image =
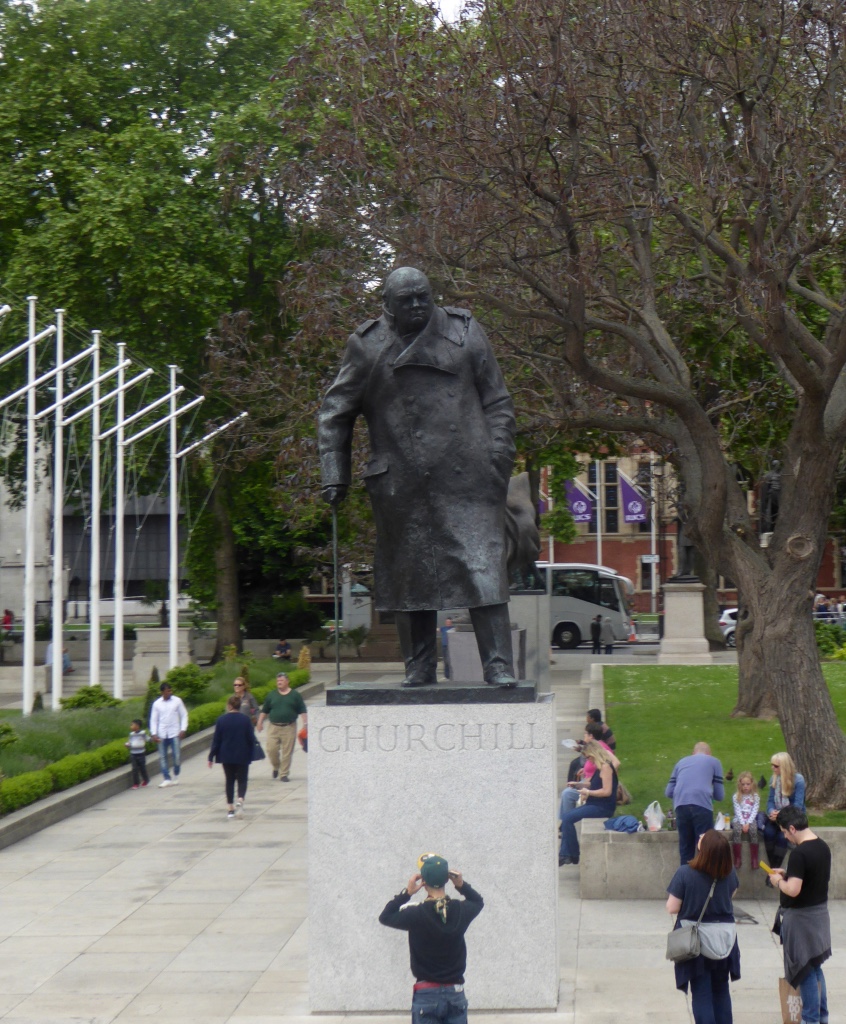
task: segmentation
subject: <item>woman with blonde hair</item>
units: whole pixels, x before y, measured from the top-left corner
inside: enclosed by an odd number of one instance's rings
[[[765,825],[765,844],[768,860],[771,867],[779,867],[784,859],[787,848],[787,843],[776,823],[778,812],[786,806],[795,806],[805,811],[805,779],[796,769],[795,763],[787,752],[778,752],[771,757],[772,776],[770,782]]]
[[[559,854],[559,866],[566,864],[579,864],[580,848],[575,828],[575,823],[586,818],[598,818],[607,819],[613,816],[616,807],[618,782],[617,774],[612,758],[616,759],[613,754],[594,740],[584,744],[582,752],[586,759],[594,764],[596,768],[589,781],[569,782],[568,786],[584,790],[586,794],[586,802],[561,816],[561,844]]]
[[[257,700],[251,692],[248,680],[244,677],[240,676],[234,679],[233,684],[234,695],[240,697],[240,705],[239,709],[241,713],[249,717],[255,727],[259,711],[259,706]]]

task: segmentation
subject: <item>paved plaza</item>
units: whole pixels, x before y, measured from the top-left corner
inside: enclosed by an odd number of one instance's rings
[[[0,852],[0,1019],[8,1024],[65,1022],[187,1024],[255,1024],[378,1019],[386,1024],[407,1022],[409,1015],[309,1015],[307,984],[307,780],[308,756],[296,751],[290,784],[272,782],[267,761],[253,767],[244,820],[226,820],[221,768],[208,769],[202,754],[187,761],[178,787],[128,790]],[[660,901],[580,901],[576,868],[560,870],[560,999],[558,1012],[470,1013],[478,1024],[631,1024],[692,1021],[688,1000],[674,989],[672,966],[664,960],[665,936],[671,922]],[[737,905],[758,922],[739,924],[743,979],[732,987],[736,1024],[776,1024],[780,1019],[777,989],[782,957],[769,928],[776,907],[773,899]],[[554,676],[561,736],[577,735],[591,694],[578,658],[559,660]],[[846,906],[831,904],[835,955],[826,968],[833,1023],[842,1022],[846,980],[841,967],[846,946]],[[406,877],[363,879],[360,864],[351,878],[338,878],[338,899],[350,884],[371,889],[374,918]],[[469,931],[467,991],[472,1010],[474,963],[485,955]],[[533,899],[514,878],[514,899]],[[407,959],[405,936],[397,934],[397,955]],[[373,985],[379,985],[380,963],[372,964]],[[460,865],[472,882],[473,864]]]

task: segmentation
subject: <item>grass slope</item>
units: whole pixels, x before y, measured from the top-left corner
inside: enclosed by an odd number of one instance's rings
[[[726,799],[714,807],[730,816],[732,798],[740,771],[751,771],[757,782],[763,774],[769,783],[771,755],[786,748],[779,722],[730,717],[737,695],[737,668],[732,666],[622,666],[605,668],[606,717],[618,740],[617,752],[622,761],[621,778],[633,794],[631,812],[639,816],[650,802],[657,798],[665,812],[672,803],[663,794],[675,761],[691,753],[695,741],[706,740],[726,771],[734,771],[734,781],[726,783]],[[826,664],[824,670],[841,727],[846,723],[846,664]],[[846,811],[811,814],[811,824],[846,826]],[[762,811],[766,808],[767,789],[761,791]]]

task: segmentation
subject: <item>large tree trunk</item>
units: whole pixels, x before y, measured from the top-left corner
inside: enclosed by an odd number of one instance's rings
[[[217,543],[215,552],[217,621],[217,636],[215,649],[212,661],[216,662],[222,659],[224,647],[234,645],[240,652],[241,646],[238,575],[238,569],[235,540],[228,503],[228,487],[229,473],[223,470],[216,484],[213,495],[212,506],[217,526]]]
[[[731,569],[742,596],[737,627],[739,692],[734,714],[761,717],[777,715],[785,738],[785,746],[806,779],[809,803],[819,807],[846,807],[846,738],[840,728],[822,671],[813,625],[812,597],[827,536],[827,515],[831,507],[833,471],[830,458],[817,443],[802,443],[802,430],[794,431],[794,445],[785,476],[785,493],[769,549],[732,547]],[[789,465],[801,466],[801,478],[791,477]]]
[[[829,692],[823,676],[814,638],[813,623],[809,607],[804,607],[800,614],[785,614],[785,606],[790,603],[789,598],[759,603],[761,611],[749,626],[745,639],[737,641],[742,680],[747,680],[746,693],[742,687],[735,713],[749,713],[765,716],[773,714],[772,701],[776,706],[787,748],[807,781],[807,803],[820,808],[846,807],[846,781],[841,768],[846,761],[846,739],[839,727]]]

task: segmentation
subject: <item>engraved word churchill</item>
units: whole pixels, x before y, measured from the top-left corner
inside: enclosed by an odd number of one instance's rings
[[[445,722],[425,725],[420,723],[398,724],[366,724],[324,725],[317,730],[317,742],[319,749],[327,753],[360,754],[410,753],[422,751],[454,752],[525,751],[546,749],[547,745],[535,721],[501,722]]]
[[[437,683],[437,610],[452,608],[469,608],[487,684],[515,687],[508,600],[506,533],[506,500],[515,454],[515,420],[512,402],[484,330],[467,309],[435,306],[429,280],[418,269],[400,268],[389,275],[384,286],[382,315],[359,326],[350,336],[339,373],[324,398],[317,424],[324,499],[334,507],[343,500],[351,480],[351,447],[355,420],[362,414],[367,423],[371,457],[364,474],[376,525],[374,583],[376,609],[394,613],[405,665],[404,687],[430,686]]]

